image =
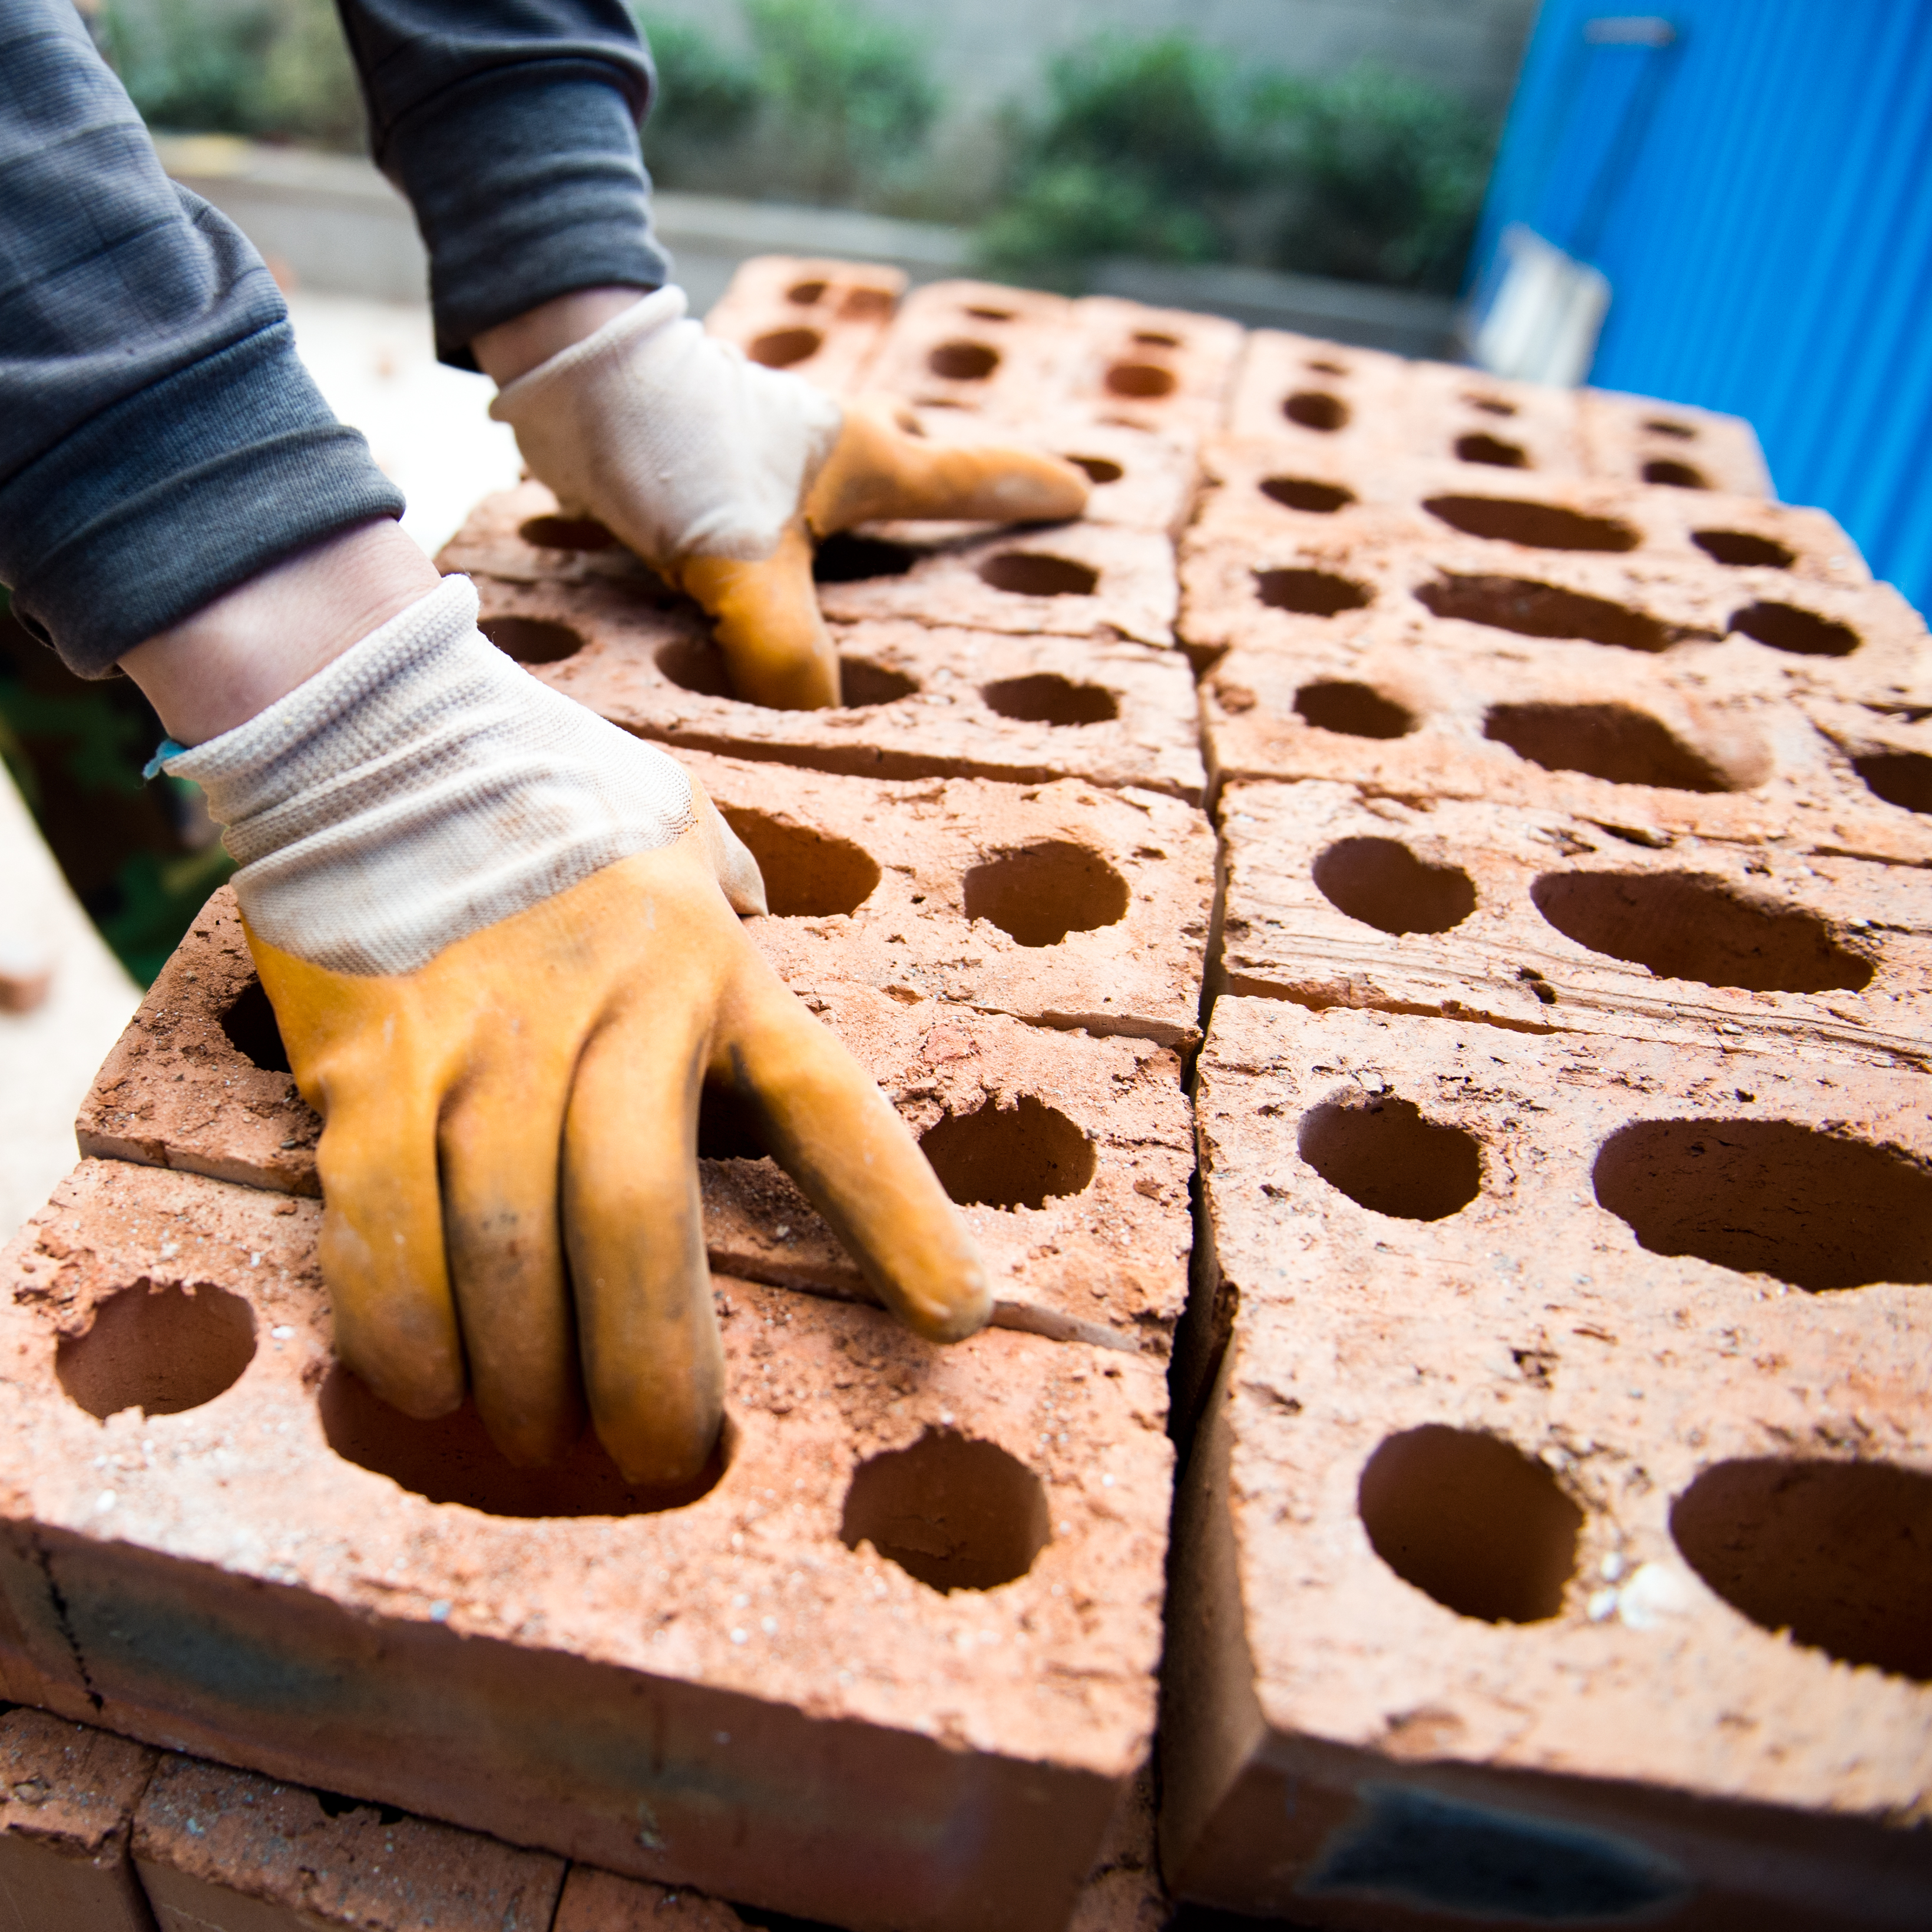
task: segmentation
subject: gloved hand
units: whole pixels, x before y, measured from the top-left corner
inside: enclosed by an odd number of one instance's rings
[[[696,1110],[706,1077],[729,1084],[762,1125],[768,1147],[844,1239],[880,1298],[916,1332],[939,1341],[964,1336],[986,1320],[990,1293],[969,1236],[905,1127],[858,1066],[790,995],[753,947],[731,909],[764,910],[756,863],[672,760],[536,682],[478,632],[474,588],[452,578],[248,723],[166,760],[166,770],[202,784],[242,867],[235,880],[250,946],[303,1094],[323,1117],[322,1256],[340,1358],[384,1400],[418,1418],[448,1413],[470,1388],[497,1446],[524,1466],[554,1460],[581,1433],[585,1406],[614,1461],[634,1484],[667,1485],[702,1469],[722,1420],[722,1352],[709,1287],[695,1163]]]
[[[710,614],[740,696],[776,708],[814,708],[838,703],[838,658],[820,616],[811,572],[814,541],[862,522],[896,518],[1048,521],[1079,515],[1087,501],[1087,480],[1070,464],[1017,447],[937,445],[922,440],[908,412],[883,398],[844,405],[799,378],[759,367],[686,317],[683,292],[669,286],[642,298],[591,335],[506,384],[490,406],[492,416],[512,424],[529,470],[554,492],[566,514],[592,516]]]

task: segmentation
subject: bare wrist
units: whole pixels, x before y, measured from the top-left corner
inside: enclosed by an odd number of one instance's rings
[[[437,586],[440,574],[421,548],[386,518],[344,532],[284,560],[126,653],[119,662],[153,704],[169,734],[182,744],[196,744],[248,722]]]
[[[500,388],[590,335],[650,292],[636,287],[604,286],[571,292],[478,335],[470,346],[479,366]]]

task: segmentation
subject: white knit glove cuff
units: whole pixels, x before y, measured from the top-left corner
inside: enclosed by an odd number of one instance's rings
[[[668,286],[641,299],[594,334],[508,384],[491,404],[490,416],[512,425],[527,466],[571,512],[592,514],[646,561],[669,566],[694,556],[753,562],[770,556],[839,433],[843,414],[836,400],[800,379],[757,366],[687,317],[684,292]]]
[[[478,596],[467,578],[454,576],[246,724],[165,760],[167,771],[200,784],[241,868],[233,883],[253,932],[280,950],[340,973],[393,975],[417,970],[452,942],[533,906],[622,857],[668,844],[696,821],[690,780],[672,760],[541,684],[492,646],[476,628]]]

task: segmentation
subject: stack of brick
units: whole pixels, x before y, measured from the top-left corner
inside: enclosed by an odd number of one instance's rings
[[[296,1093],[229,895],[211,901],[98,1078],[78,1122],[82,1163],[0,1262],[0,1681],[104,1794],[0,1829],[0,1847],[172,1925],[526,1924],[591,1932],[785,1913],[849,1928],[1158,1932],[1168,1900],[1335,1928],[1604,1924],[1910,1926],[1930,1919],[1932,1441],[1922,1400],[1932,1334],[1913,1291],[1932,1278],[1931,679],[1922,626],[1828,517],[1774,503],[1748,426],[1640,398],[1567,394],[1123,303],[896,278],[835,262],[750,263],[710,322],[759,362],[895,404],[929,436],[1016,435],[1078,462],[1096,485],[1088,518],[1053,530],[874,526],[822,547],[820,596],[845,664],[842,706],[788,714],[740,702],[697,611],[535,484],[485,500],[442,560],[476,578],[490,635],[550,684],[684,757],[761,864],[772,904],[751,936],[900,1109],[975,1232],[998,1286],[991,1329],[936,1351],[885,1318],[830,1230],[722,1102],[698,1123],[706,1238],[726,1340],[729,1428],[714,1468],[677,1495],[632,1491],[590,1438],[558,1470],[510,1469],[468,1411],[428,1425],[387,1412],[334,1362],[315,1248],[318,1121]]]
[[[1223,843],[1216,994],[1196,1082],[1202,1246],[1175,1384],[1195,1436],[1175,1516],[1162,1719],[1162,1864],[1177,1892],[1224,1909],[1334,1927],[1602,1923],[1901,1927],[1932,1917],[1932,1017],[1925,627],[1823,514],[1772,504],[1743,427],[1632,399],[1559,394],[1286,338],[1255,338],[1183,553],[1180,639],[1204,674],[1203,736]]]

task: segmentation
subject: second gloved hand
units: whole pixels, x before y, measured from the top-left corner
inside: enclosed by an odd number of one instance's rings
[[[813,708],[838,703],[837,656],[820,616],[811,573],[814,542],[865,521],[898,518],[1052,521],[1081,514],[1088,490],[1081,472],[1060,460],[1016,447],[937,445],[909,432],[895,406],[880,400],[843,404],[799,378],[760,368],[687,318],[683,292],[670,286],[644,297],[591,335],[508,383],[490,413],[513,425],[530,471],[552,489],[568,513],[591,514],[710,614],[740,696],[778,708]]]

